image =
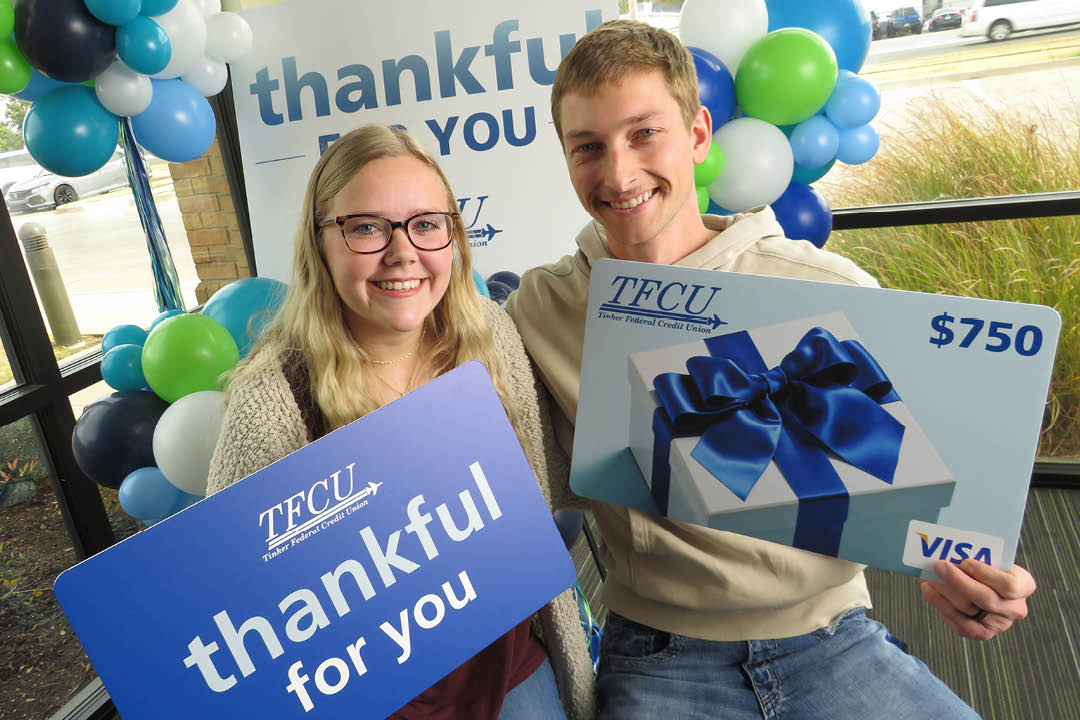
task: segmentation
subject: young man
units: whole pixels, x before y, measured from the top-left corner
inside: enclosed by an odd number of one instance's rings
[[[603,559],[609,570],[603,594],[609,610],[599,677],[601,716],[613,718],[686,717],[765,718],[964,718],[976,715],[918,661],[897,648],[883,626],[864,616],[870,601],[860,565],[738,535],[690,525],[602,503],[592,503],[604,540]],[[552,92],[552,112],[573,185],[583,206],[595,218],[578,234],[578,253],[525,274],[507,306],[557,403],[556,422],[561,445],[570,452],[577,404],[590,264],[603,257],[872,286],[876,281],[849,261],[804,242],[788,240],[768,207],[732,217],[699,215],[692,166],[704,159],[711,141],[711,118],[700,105],[691,55],[667,32],[629,21],[613,21],[585,35],[561,63]],[[922,593],[955,633],[987,640],[1027,614],[1025,598],[1035,589],[1030,575],[1018,566],[1006,574],[970,560],[959,566],[941,562],[936,570],[943,583],[922,583]]]

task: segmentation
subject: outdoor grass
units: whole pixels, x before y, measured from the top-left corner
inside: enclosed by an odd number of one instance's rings
[[[856,230],[832,234],[828,248],[847,256],[880,280],[884,287],[1049,305],[1062,315],[1062,328],[1040,440],[1039,456],[1065,458],[1080,455],[1080,219],[1074,216]],[[1027,107],[1023,112],[985,107],[979,113],[966,114],[934,95],[915,102],[913,129],[890,137],[864,169],[832,195],[833,206],[881,205],[916,200],[963,199],[1080,189],[1080,116],[1061,117]]]

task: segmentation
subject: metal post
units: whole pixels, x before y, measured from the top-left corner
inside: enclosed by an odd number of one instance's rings
[[[70,346],[78,344],[82,339],[52,248],[48,244],[45,227],[35,222],[27,222],[20,227],[17,234],[23,247],[27,265],[38,293],[56,344]]]

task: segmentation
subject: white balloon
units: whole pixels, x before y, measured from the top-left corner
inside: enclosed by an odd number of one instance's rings
[[[210,16],[221,12],[221,0],[193,0],[205,19]]]
[[[152,78],[163,79],[181,77],[205,54],[207,42],[207,28],[205,20],[194,0],[178,0],[177,4],[169,12],[150,18],[161,26],[169,37],[171,48],[171,57],[168,64],[161,72],[154,74]]]
[[[794,167],[793,153],[788,139],[779,128],[762,120],[744,117],[727,122],[713,133],[713,141],[719,145],[724,157],[724,168],[718,179],[708,187],[708,192],[713,201],[727,210],[740,212],[762,205],[772,204],[784,192],[791,180]]]
[[[188,394],[176,400],[162,413],[155,427],[152,444],[154,457],[158,468],[170,483],[183,491],[196,495],[205,495],[211,458],[219,436],[224,412],[224,394],[219,391],[201,391]]]
[[[765,0],[686,0],[680,13],[679,38],[685,46],[698,48],[708,51],[720,59],[732,76],[736,74],[739,62],[748,48],[768,31],[768,16]]]
[[[182,81],[190,85],[203,95],[209,97],[217,94],[223,90],[228,78],[228,72],[224,62],[213,58],[205,54],[181,77]]]
[[[223,12],[207,18],[207,53],[213,57],[227,62],[231,62],[244,56],[251,50],[253,43],[253,34],[249,24],[238,14],[231,12]]]
[[[140,114],[149,106],[152,98],[152,85],[149,77],[131,69],[117,59],[112,65],[95,78],[95,93],[101,105],[117,116],[132,116]]]

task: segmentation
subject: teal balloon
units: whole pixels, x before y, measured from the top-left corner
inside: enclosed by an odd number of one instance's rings
[[[832,168],[836,161],[835,158],[826,164],[820,167],[812,168],[808,168],[797,163],[794,166],[792,178],[792,182],[806,184],[808,185],[824,177]]]
[[[116,346],[123,344],[133,344],[141,346],[144,344],[148,333],[139,326],[131,324],[121,324],[113,327],[104,334],[101,344],[102,352],[107,353]]]
[[[87,175],[101,168],[115,152],[119,135],[118,118],[102,106],[92,88],[81,85],[71,85],[53,89],[33,103],[24,120],[23,135],[27,149],[38,164],[54,174],[71,177]]]
[[[116,390],[139,390],[146,386],[146,380],[142,370],[142,344],[128,344],[116,345],[104,353],[101,363],[101,372],[102,378],[108,385]]]
[[[244,357],[254,345],[264,328],[273,318],[283,302],[288,286],[280,281],[265,277],[253,277],[237,280],[218,290],[204,305],[201,314],[215,320],[227,329],[237,345],[240,357]]]
[[[96,18],[109,25],[119,26],[130,22],[138,16],[142,5],[141,0],[85,0],[86,7]]]
[[[145,75],[152,75],[165,69],[172,56],[171,42],[165,30],[157,23],[151,19],[140,15],[116,30],[116,44],[119,57],[129,68]]]
[[[174,309],[170,309],[159,314],[152,322],[148,330],[148,332],[152,331],[155,327],[168,318],[178,315],[184,314],[184,310]]]
[[[179,0],[142,0],[142,6],[141,13],[145,16],[154,16],[163,14],[173,9]]]

